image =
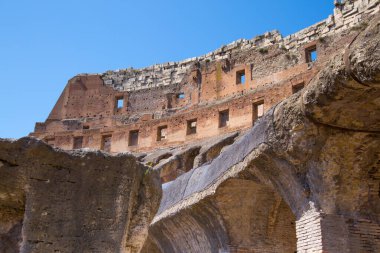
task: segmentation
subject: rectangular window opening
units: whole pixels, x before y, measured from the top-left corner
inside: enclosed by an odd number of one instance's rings
[[[139,130],[133,130],[129,132],[129,136],[128,145],[131,146],[137,146],[138,144]]]
[[[159,128],[158,126],[157,135],[157,141],[161,141],[166,139],[167,137],[167,126],[160,126]]]
[[[253,124],[260,118],[264,115],[264,103],[265,102],[262,101],[258,102],[254,104],[253,105],[253,115],[252,113],[253,119]]]
[[[236,72],[236,84],[245,84],[246,79],[245,74],[245,70],[241,70],[241,71]]]
[[[119,110],[123,108],[124,104],[124,98],[122,97],[117,97],[116,100],[116,109]]]
[[[112,139],[112,135],[104,135],[106,136],[102,136],[101,150],[105,151],[106,152],[110,152],[111,150]]]
[[[87,125],[83,125],[83,130],[87,130],[91,128]]]
[[[316,46],[312,46],[312,47],[307,48],[305,52],[306,54],[306,59],[307,63],[315,62],[316,61],[318,57],[317,52],[317,48]]]
[[[180,99],[184,99],[185,98],[185,94],[183,93],[179,93],[178,95],[177,93],[177,98]]]
[[[187,135],[196,134],[197,130],[197,119],[191,119],[193,120],[188,120],[187,123]]]
[[[228,125],[229,119],[229,110],[225,110],[220,112],[219,113],[219,128],[226,127]]]
[[[81,149],[83,145],[83,137],[74,137],[73,144],[73,149]]]
[[[300,91],[304,88],[304,83],[298,83],[300,84],[293,85],[292,88],[292,93],[294,94]]]

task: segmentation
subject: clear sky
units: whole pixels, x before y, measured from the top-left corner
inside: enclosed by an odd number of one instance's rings
[[[171,0],[66,0],[62,1],[42,0],[0,0],[0,137],[19,138],[33,131],[35,122],[44,121],[70,78],[79,73],[97,73],[130,67],[139,68],[154,64],[180,60],[205,54],[240,38],[249,39],[270,30],[278,29],[284,35],[290,34],[326,18],[333,13],[333,0],[274,0],[270,1],[256,0],[236,0],[232,1],[210,0],[175,1]]]

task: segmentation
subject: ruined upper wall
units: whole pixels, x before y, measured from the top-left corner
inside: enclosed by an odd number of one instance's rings
[[[363,30],[374,15],[368,15],[379,11],[379,0],[375,1],[356,1],[343,4],[337,3],[334,15],[317,24],[285,38],[275,31],[249,40],[240,40],[201,57],[178,62],[152,66],[144,69],[132,70],[110,71],[101,75],[79,75],[70,80],[60,98],[45,123],[37,123],[35,130],[31,135],[45,140],[51,144],[64,149],[76,149],[75,139],[81,140],[80,146],[107,150],[111,152],[122,152],[126,151],[141,152],[161,147],[177,146],[186,143],[193,142],[219,135],[250,128],[259,116],[258,107],[264,112],[309,84],[330,59],[334,53],[350,44],[358,32]],[[189,122],[195,122],[196,131],[189,131]],[[160,138],[162,129],[165,129],[164,139]],[[312,51],[317,55],[316,59],[311,59]],[[226,123],[220,124],[222,118]]]
[[[281,48],[285,48],[289,50],[295,50],[300,47],[317,39],[335,34],[357,25],[360,23],[365,15],[369,15],[379,11],[379,0],[335,0],[335,5],[334,14],[329,16],[328,18],[316,24],[284,38],[278,31],[272,31],[249,40],[245,39],[240,39],[205,55],[198,57],[191,58],[178,62],[170,62],[163,64],[159,64],[137,70],[132,68],[121,70],[111,71],[101,74],[105,84],[120,91],[130,91],[170,85],[173,84],[180,84],[186,75],[191,69],[201,63],[221,60],[230,58],[233,54],[237,52],[241,53],[245,51],[277,44]]]

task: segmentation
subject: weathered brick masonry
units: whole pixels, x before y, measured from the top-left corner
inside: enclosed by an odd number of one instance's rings
[[[142,69],[128,69],[108,72],[101,74],[84,74],[76,76],[70,80],[46,121],[36,124],[35,130],[31,135],[45,140],[49,143],[64,149],[86,147],[115,152],[132,151],[136,152],[153,150],[158,147],[174,146],[231,132],[250,128],[257,117],[261,116],[261,109],[265,111],[300,89],[310,81],[335,51],[346,46],[351,40],[353,35],[350,30],[360,29],[361,21],[367,16],[378,11],[378,1],[345,1],[345,3],[336,3],[334,14],[322,21],[299,32],[283,38],[276,30],[249,40],[241,39],[203,56],[182,61],[156,65]],[[221,126],[221,111],[226,111],[227,117]],[[193,122],[194,131],[189,133],[189,126]]]

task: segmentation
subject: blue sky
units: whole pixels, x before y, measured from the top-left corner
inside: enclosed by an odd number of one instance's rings
[[[232,1],[208,0],[177,1],[141,0],[136,1],[122,0],[67,0],[63,1],[41,0],[0,0],[0,137],[17,138],[24,136],[33,131],[35,122],[44,121],[70,78],[79,73],[96,73],[130,67],[138,68],[164,62],[175,61],[204,54],[240,38],[251,38],[277,28],[283,35],[287,35],[318,22],[333,13],[333,0],[322,1],[284,0],[261,1],[257,0],[236,0]]]

